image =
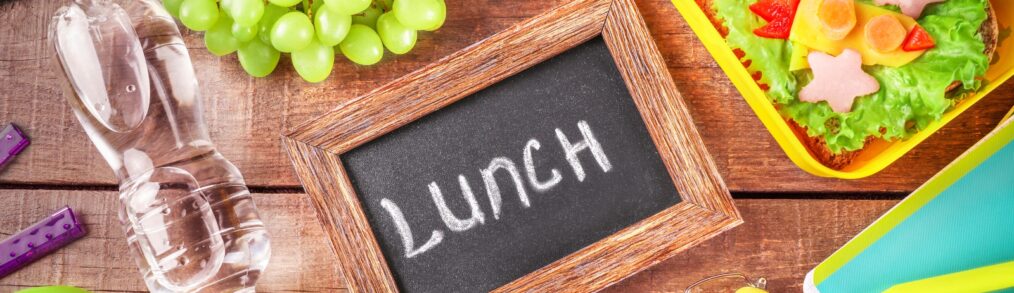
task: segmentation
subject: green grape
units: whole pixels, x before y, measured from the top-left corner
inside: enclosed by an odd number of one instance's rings
[[[235,0],[218,0],[219,2],[219,6],[221,9],[223,14],[228,15],[232,17],[229,7],[231,7],[231,6],[234,1]]]
[[[314,31],[313,24],[303,12],[297,11],[293,11],[287,13],[277,20],[271,31],[271,44],[278,50],[282,52],[292,52],[306,47],[314,38]]]
[[[248,74],[255,77],[264,77],[271,73],[276,67],[280,57],[280,53],[271,46],[258,40],[254,40],[239,49],[237,54],[241,65]]]
[[[324,0],[325,6],[329,9],[339,14],[348,15],[352,15],[361,12],[371,5],[372,0]]]
[[[324,1],[318,0],[314,1],[313,1],[311,6],[313,14],[314,13],[318,13],[316,12],[320,11],[320,7],[322,7],[324,3]]]
[[[239,41],[234,38],[231,29],[234,21],[224,16],[219,18],[219,19],[212,28],[205,33],[204,37],[207,50],[218,56],[223,56],[235,52],[239,46]]]
[[[314,39],[309,45],[302,49],[292,52],[291,57],[293,66],[297,72],[304,80],[314,83],[322,81],[328,77],[332,70],[334,62],[335,54],[332,46],[322,44]]]
[[[446,19],[446,4],[444,0],[435,0],[438,2],[439,6],[438,13],[439,13],[438,17],[439,21],[437,23],[430,27],[424,29],[422,30],[429,31],[435,31],[441,27],[444,23]]]
[[[230,6],[223,6],[223,8],[228,7],[229,12],[235,22],[243,26],[250,27],[258,23],[262,17],[264,12],[264,3],[260,0],[231,0]]]
[[[322,44],[329,46],[334,46],[340,43],[346,36],[351,25],[351,17],[347,15],[340,15],[328,9],[324,9],[316,12],[314,25],[318,38]]]
[[[179,13],[181,4],[184,0],[162,0],[163,4],[165,8],[170,14],[171,15],[177,18],[179,17]]]
[[[383,56],[383,44],[378,35],[370,27],[360,24],[353,24],[350,29],[348,34],[339,46],[341,52],[350,60],[361,65],[371,65],[380,61]]]
[[[410,51],[414,46],[416,42],[417,36],[416,30],[410,29],[399,23],[396,17],[390,11],[380,16],[377,21],[377,31],[385,47],[390,51],[396,54],[404,54]]]
[[[280,17],[289,11],[289,9],[271,4],[267,4],[265,8],[263,15],[258,25],[258,35],[264,43],[270,44],[270,33],[273,26],[277,21]]]
[[[249,41],[256,37],[259,29],[255,26],[246,27],[242,26],[237,23],[233,23],[231,30],[232,35],[239,41],[244,43]]]
[[[187,27],[196,31],[204,31],[210,29],[219,18],[219,8],[215,0],[184,0],[180,6],[180,13],[179,11],[180,21]]]
[[[422,30],[437,28],[442,25],[445,18],[446,12],[444,6],[440,0],[396,0],[393,4],[393,11],[401,24],[413,29]]]
[[[357,24],[362,24],[368,26],[373,29],[377,28],[376,27],[376,22],[378,18],[384,12],[375,5],[371,5],[365,10],[359,13],[352,15],[352,23]]]
[[[268,0],[269,3],[282,7],[290,7],[295,5],[301,2],[303,0]]]

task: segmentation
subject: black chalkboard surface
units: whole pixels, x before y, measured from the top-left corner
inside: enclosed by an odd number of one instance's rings
[[[597,37],[340,156],[400,290],[407,292],[483,292],[495,289],[680,202],[680,198],[604,41]],[[442,217],[433,193],[440,193],[451,217],[449,226]],[[472,193],[478,214],[463,194],[462,181]],[[401,230],[410,229],[411,245],[406,246],[406,231],[400,231],[396,219],[403,219]],[[527,169],[534,166],[534,181]],[[568,160],[567,144],[574,160]],[[499,193],[499,205],[493,195]]]
[[[573,0],[534,16],[362,95],[337,103],[331,111],[303,122],[282,137],[282,143],[328,237],[350,292],[596,292],[743,223],[660,53],[633,0]]]

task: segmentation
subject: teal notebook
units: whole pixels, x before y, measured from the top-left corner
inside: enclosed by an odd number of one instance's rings
[[[1010,261],[1014,261],[1014,141],[1014,119],[1008,119],[1004,124],[987,136],[820,264],[806,276],[804,291],[811,293],[881,292],[893,285]]]

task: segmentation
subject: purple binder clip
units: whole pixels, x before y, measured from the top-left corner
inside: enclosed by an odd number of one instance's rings
[[[29,144],[28,138],[13,124],[9,124],[0,134],[0,169],[9,162]]]
[[[59,248],[63,247],[85,235],[84,228],[75,216],[70,208],[65,206],[54,214],[6,239],[0,243],[0,279]]]

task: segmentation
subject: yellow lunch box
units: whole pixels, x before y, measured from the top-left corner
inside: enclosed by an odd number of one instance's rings
[[[802,169],[814,175],[847,179],[857,179],[875,174],[888,166],[970,107],[1014,75],[1014,42],[1002,39],[996,52],[1001,52],[986,72],[983,88],[973,96],[965,99],[957,104],[938,121],[932,123],[908,139],[893,141],[877,140],[867,145],[857,158],[849,165],[840,170],[829,168],[816,159],[766,96],[765,92],[760,88],[717,30],[694,0],[671,0],[674,5],[747,102],[791,160]],[[1014,1],[1002,0],[993,0],[991,3],[1001,30],[1011,29],[1014,24]]]

